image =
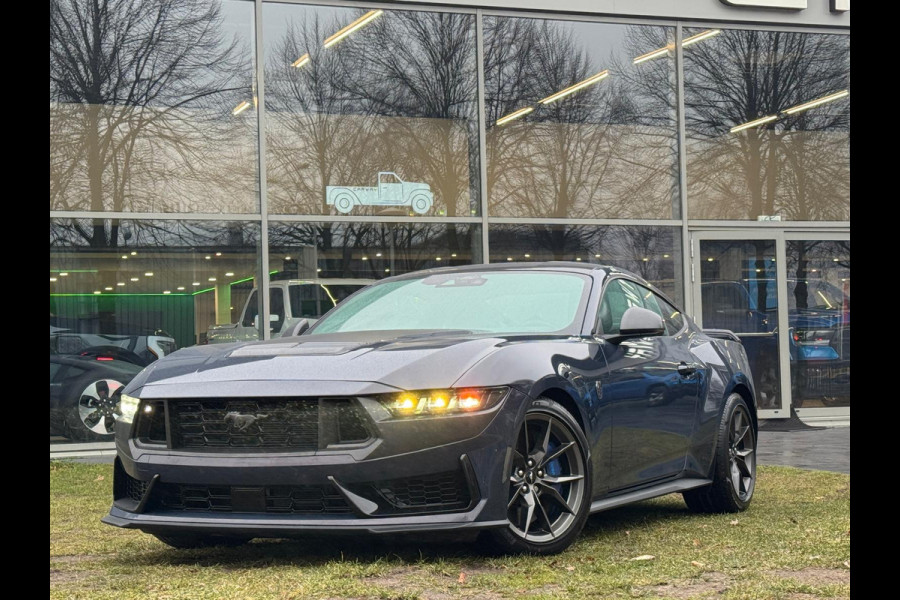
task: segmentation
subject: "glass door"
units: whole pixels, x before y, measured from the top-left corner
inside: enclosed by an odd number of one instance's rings
[[[791,402],[798,416],[804,419],[839,419],[849,417],[850,405],[850,239],[846,234],[809,233],[789,233],[785,233],[787,290],[788,294]]]
[[[781,232],[702,231],[693,233],[691,241],[692,279],[695,319],[702,328],[731,330],[741,339],[748,356],[756,390],[759,416],[763,418],[789,418],[790,389],[787,385],[789,368],[787,328],[781,325],[788,322],[784,268],[784,241]]]

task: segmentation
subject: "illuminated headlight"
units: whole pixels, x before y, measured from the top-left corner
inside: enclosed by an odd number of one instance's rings
[[[119,402],[117,406],[116,415],[117,420],[127,423],[132,423],[140,405],[140,399],[123,393],[121,394]]]
[[[382,396],[380,400],[387,410],[395,417],[403,418],[408,417],[428,417],[483,412],[496,406],[504,399],[508,392],[508,387],[495,387],[493,388],[471,388],[440,390],[408,391]]]

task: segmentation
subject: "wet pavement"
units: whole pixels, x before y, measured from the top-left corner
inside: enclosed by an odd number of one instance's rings
[[[800,468],[850,473],[850,426],[793,431],[759,431],[757,457],[758,464],[791,466]]]

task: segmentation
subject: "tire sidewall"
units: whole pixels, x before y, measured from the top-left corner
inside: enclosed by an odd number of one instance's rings
[[[755,493],[755,488],[757,476],[756,458],[754,454],[753,488],[749,497],[745,500],[741,499],[731,482],[729,451],[729,430],[733,414],[739,406],[743,408],[750,419],[751,432],[753,436],[755,451],[757,436],[757,428],[748,406],[743,398],[738,393],[733,393],[726,400],[718,433],[718,440],[716,450],[716,461],[714,479],[718,479],[727,490],[735,511],[743,511],[749,506]]]
[[[573,415],[560,404],[548,398],[540,397],[532,402],[525,411],[514,430],[514,436],[518,436],[527,416],[538,414],[548,414],[562,421],[571,432],[577,441],[585,467],[585,474],[581,507],[575,521],[566,534],[551,542],[538,544],[524,540],[509,527],[491,530],[495,549],[504,553],[555,554],[564,550],[578,537],[589,515],[592,496],[592,461],[586,436]],[[507,495],[503,498],[504,504],[508,495],[508,483],[506,484]],[[508,473],[505,478],[508,482]]]

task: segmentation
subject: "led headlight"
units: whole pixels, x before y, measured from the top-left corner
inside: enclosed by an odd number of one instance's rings
[[[127,423],[132,423],[139,407],[140,399],[123,393],[120,396],[119,402],[115,411],[117,420]]]
[[[508,393],[508,387],[494,387],[492,388],[470,388],[439,390],[410,391],[382,396],[380,400],[385,407],[395,417],[428,417],[480,412],[491,409],[502,401]]]

